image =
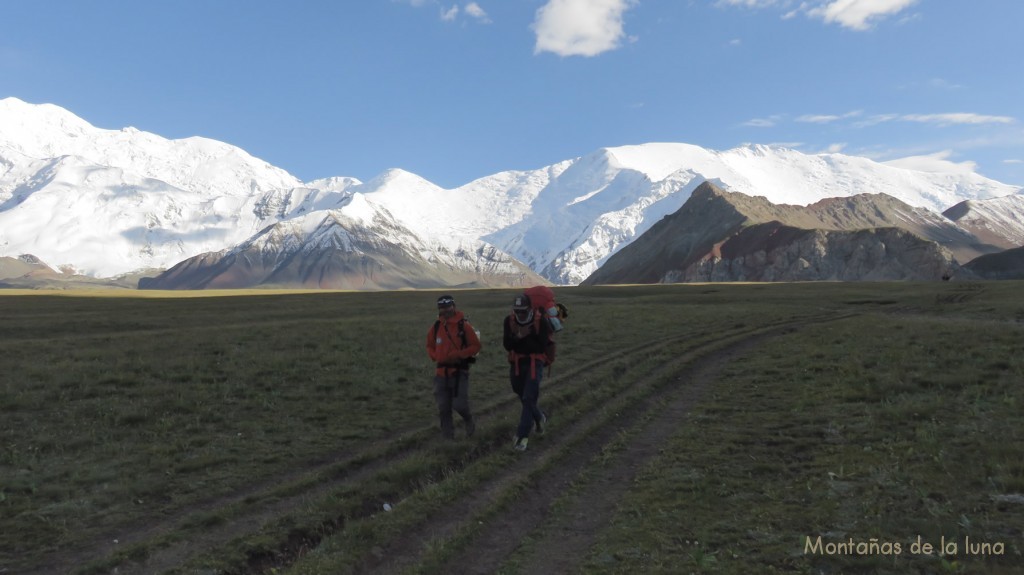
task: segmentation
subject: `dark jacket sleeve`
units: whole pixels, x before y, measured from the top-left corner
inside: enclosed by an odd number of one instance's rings
[[[512,334],[510,322],[510,317],[506,316],[504,320],[503,327],[503,346],[506,351],[510,351],[513,349],[514,341]]]

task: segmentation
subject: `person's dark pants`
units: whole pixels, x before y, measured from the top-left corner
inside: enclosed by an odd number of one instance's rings
[[[538,405],[540,390],[540,385],[543,373],[544,363],[542,359],[523,358],[518,361],[518,366],[514,364],[510,366],[510,379],[513,390],[521,400],[522,407],[520,420],[516,435],[519,439],[528,437],[535,424],[541,421],[543,414]]]
[[[454,429],[452,411],[459,413],[466,425],[467,435],[472,435],[475,428],[469,404],[469,372],[464,370],[454,371],[449,376],[434,376],[434,394],[439,412],[442,436],[449,439],[454,437]]]

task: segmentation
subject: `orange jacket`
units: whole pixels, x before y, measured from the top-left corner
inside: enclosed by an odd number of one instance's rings
[[[468,365],[465,360],[474,356],[481,350],[481,344],[472,326],[461,311],[456,310],[455,314],[450,318],[439,317],[440,323],[438,327],[436,337],[433,323],[429,328],[426,338],[426,344],[428,355],[437,365],[436,374],[442,376],[450,375],[460,369],[467,369]],[[466,344],[463,348],[458,326],[459,320],[463,320],[463,330],[465,334]]]

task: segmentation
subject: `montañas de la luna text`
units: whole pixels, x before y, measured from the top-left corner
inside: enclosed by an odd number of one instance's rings
[[[908,544],[897,541],[885,541],[875,538],[860,541],[850,538],[845,541],[823,541],[820,535],[816,537],[806,536],[804,544],[804,554],[833,555],[900,555],[906,553],[914,555],[936,555],[940,556],[957,555],[1005,555],[1005,546],[1004,542],[984,542],[972,541],[969,536],[965,536],[962,542],[942,536],[937,546],[925,541],[919,536]]]

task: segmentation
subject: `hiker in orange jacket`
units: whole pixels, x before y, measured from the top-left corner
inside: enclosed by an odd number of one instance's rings
[[[455,302],[452,296],[444,295],[437,299],[438,318],[428,331],[426,343],[428,355],[437,364],[434,380],[434,394],[439,412],[441,431],[444,439],[454,439],[453,409],[463,418],[467,437],[472,436],[475,431],[475,423],[469,406],[469,368],[482,346],[477,333],[462,312],[456,309]]]

